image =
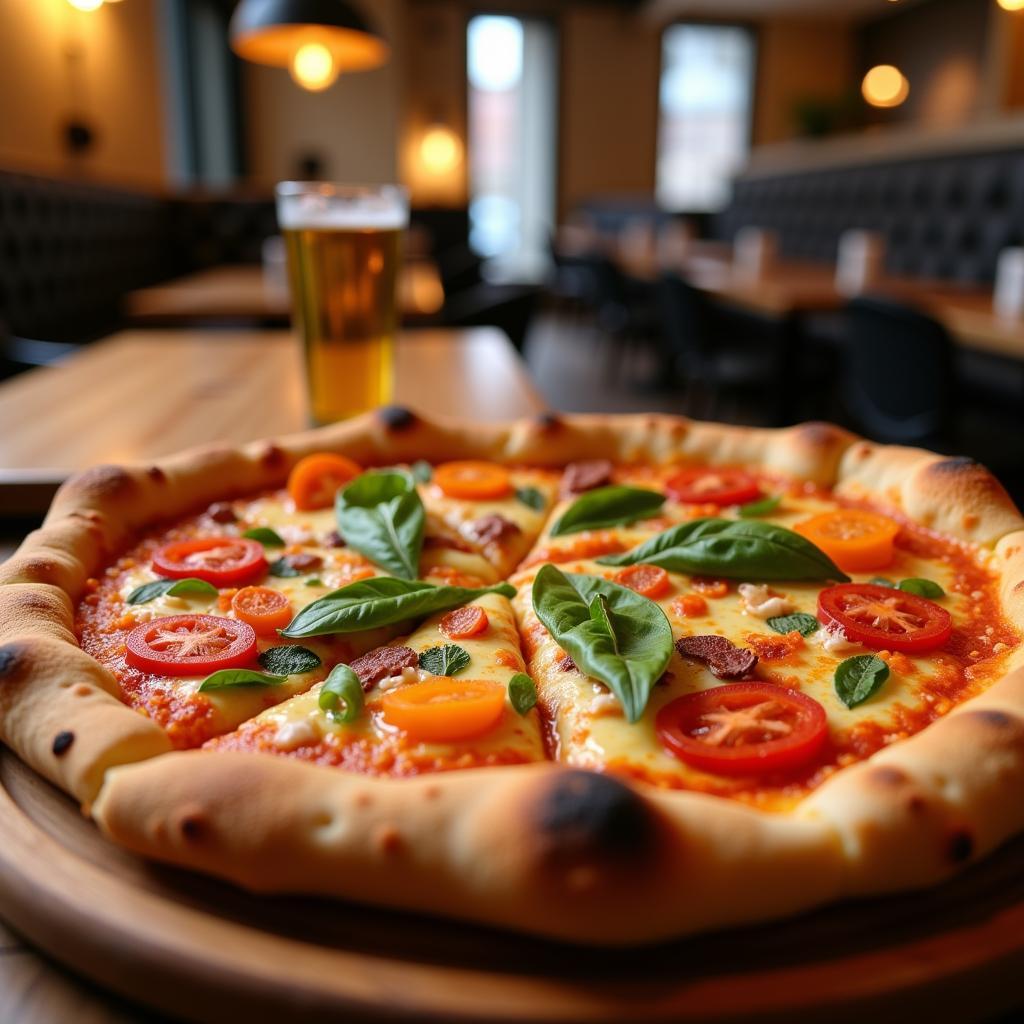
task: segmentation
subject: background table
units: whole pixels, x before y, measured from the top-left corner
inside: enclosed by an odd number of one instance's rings
[[[97,462],[154,457],[210,440],[240,441],[303,429],[307,425],[300,348],[289,332],[127,331],[95,344],[57,365],[26,373],[0,386],[0,508],[4,513],[42,501],[68,472]],[[493,420],[532,415],[546,407],[505,334],[490,327],[465,330],[429,330],[404,333],[396,348],[396,401],[426,412]],[[152,1012],[137,1010],[76,977],[27,946],[0,921],[0,1023],[5,1024],[121,1024],[158,1019]],[[0,562],[12,552],[16,539],[0,535]]]
[[[131,292],[125,297],[125,319],[134,326],[193,326],[206,323],[250,321],[285,327],[290,321],[291,303],[286,283],[268,276],[260,265],[243,264],[217,266]],[[399,309],[404,321],[413,322],[436,315],[444,304],[444,291],[437,265],[427,258],[405,260],[399,274]]]
[[[6,513],[44,511],[55,487],[73,471],[98,463],[144,460],[214,440],[238,442],[301,430],[309,426],[300,347],[289,331],[126,331],[94,344],[58,364],[32,371],[0,384],[0,505]],[[520,358],[503,332],[487,327],[461,330],[437,329],[404,332],[396,345],[396,401],[423,412],[485,420],[510,419],[540,411],[546,406]]]

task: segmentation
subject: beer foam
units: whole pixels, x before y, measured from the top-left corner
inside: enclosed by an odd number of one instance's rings
[[[351,199],[314,193],[279,197],[277,207],[279,226],[283,229],[399,229],[406,227],[408,216],[406,203],[400,193],[391,196],[369,195]]]

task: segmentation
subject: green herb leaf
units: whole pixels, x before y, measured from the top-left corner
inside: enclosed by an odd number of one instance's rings
[[[286,681],[286,676],[266,674],[249,669],[227,669],[217,671],[207,676],[199,688],[199,692],[207,692],[227,688],[257,686],[277,686]]]
[[[536,705],[538,697],[535,683],[531,677],[524,673],[516,673],[510,679],[508,685],[508,694],[510,702],[518,715],[524,716]]]
[[[267,527],[254,527],[243,532],[242,537],[255,540],[265,546],[274,547],[283,547],[285,542],[276,531]]]
[[[817,631],[819,627],[819,622],[814,616],[803,612],[797,612],[781,616],[774,616],[767,619],[768,626],[778,633],[785,635],[794,630],[806,637]]]
[[[799,534],[778,525],[757,520],[733,520],[721,518],[702,518],[683,523],[661,533],[629,552],[597,558],[601,564],[621,566],[643,563],[657,565],[670,571],[753,581],[788,580],[837,580],[846,583],[850,578],[840,570],[827,555]]]
[[[834,683],[837,695],[848,708],[852,708],[865,702],[879,689],[889,676],[890,672],[888,665],[876,655],[866,654],[849,658],[840,663],[835,670]]]
[[[876,576],[871,578],[868,583],[892,589],[897,589],[897,584],[885,577]]]
[[[272,576],[280,578],[292,578],[301,576],[303,574],[289,562],[285,556],[270,563],[268,567],[268,573]]]
[[[508,582],[477,589],[434,585],[420,581],[411,581],[383,576],[351,583],[314,601],[299,611],[288,627],[280,631],[285,637],[296,638],[339,633],[348,633],[402,622],[462,605],[486,593],[497,593],[512,598],[516,591]]]
[[[321,579],[315,577],[311,577],[305,581],[305,586],[323,586],[325,585]]]
[[[909,578],[901,581],[898,586],[899,590],[932,600],[936,600],[945,596],[945,591],[938,583],[926,578]]]
[[[179,596],[190,594],[200,594],[214,596],[218,595],[218,589],[206,581],[192,577],[178,580],[162,579],[143,584],[133,590],[126,598],[126,603],[133,605],[146,603],[164,595]]]
[[[627,524],[657,513],[666,499],[660,492],[620,485],[612,485],[591,490],[578,498],[556,522],[549,532],[554,537],[587,530]]]
[[[271,674],[285,676],[307,673],[321,667],[321,659],[313,650],[297,645],[283,645],[270,648],[259,655],[258,660],[259,664]]]
[[[755,518],[769,515],[775,512],[778,508],[781,502],[781,496],[775,495],[750,502],[739,507],[738,511],[738,515],[743,518]]]
[[[534,610],[555,641],[569,654],[580,670],[604,682],[619,699],[628,721],[636,722],[643,713],[654,685],[664,672],[672,653],[672,632],[666,616],[658,605],[631,590],[595,576],[564,573],[553,565],[542,566],[534,581],[532,595]]]
[[[385,570],[402,579],[413,580],[417,577],[426,520],[426,514],[411,475],[398,471],[368,471],[338,492],[336,500],[336,515],[339,531],[348,545]]]
[[[434,675],[441,676],[453,676],[464,670],[470,664],[470,655],[465,649],[456,644],[444,644],[421,652],[419,656],[419,667]]]
[[[515,493],[518,500],[525,505],[534,510],[542,513],[546,507],[547,501],[543,493],[539,489],[532,487],[527,486],[516,488]]]
[[[433,477],[433,468],[430,463],[424,460],[418,460],[411,465],[410,471],[415,481],[422,483],[429,483]]]
[[[348,665],[340,664],[333,668],[324,683],[318,696],[318,706],[337,721],[348,723],[355,720],[362,713],[364,702],[362,685],[357,675]],[[338,705],[344,705],[340,711]]]

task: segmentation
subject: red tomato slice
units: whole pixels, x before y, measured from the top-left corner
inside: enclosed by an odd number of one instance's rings
[[[806,763],[820,751],[827,737],[827,720],[825,710],[816,700],[795,690],[766,683],[754,682],[727,684],[690,694],[673,701],[661,709],[656,718],[656,733],[666,750],[693,767],[712,773],[734,775],[766,774],[787,771]]]
[[[252,663],[257,653],[257,637],[252,627],[244,622],[215,616],[187,614],[160,618],[139,625],[130,632],[127,639],[126,663],[139,670],[165,675],[202,675],[219,669],[242,667]]]
[[[677,502],[689,504],[701,504],[705,503],[726,506],[742,504],[758,498],[761,494],[761,488],[757,480],[747,472],[736,469],[691,469],[678,472],[667,480],[666,488],[670,496]]]
[[[173,543],[158,549],[153,556],[152,567],[155,572],[169,578],[199,578],[219,587],[235,586],[250,582],[264,574],[268,568],[262,544],[254,540],[230,537],[207,537]]]
[[[827,588],[820,592],[818,599],[818,620],[827,626],[834,622],[841,626],[848,639],[873,648],[910,653],[923,653],[943,646],[952,634],[952,622],[949,613],[935,602],[903,591],[867,583],[848,583]]]

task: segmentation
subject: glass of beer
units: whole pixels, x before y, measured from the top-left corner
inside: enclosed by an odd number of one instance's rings
[[[398,321],[397,298],[401,234],[408,222],[408,200],[405,190],[396,185],[362,186],[325,183],[281,182],[276,189],[278,221],[285,240],[295,326],[303,341],[312,420],[319,424],[331,422],[389,403],[393,396],[394,341]]]

